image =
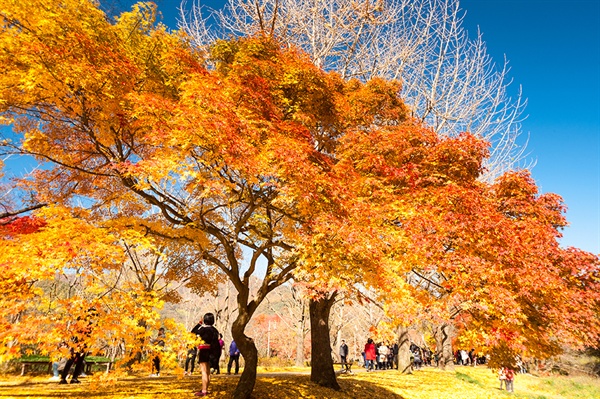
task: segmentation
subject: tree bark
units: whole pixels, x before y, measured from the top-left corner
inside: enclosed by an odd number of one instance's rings
[[[452,324],[444,323],[443,324],[436,326],[434,330],[434,335],[436,342],[436,355],[438,359],[438,368],[443,370],[450,369],[454,369],[454,365],[452,345],[452,339],[454,332],[454,328]]]
[[[311,381],[323,386],[337,390],[341,389],[336,379],[331,352],[332,352],[329,333],[329,319],[331,308],[338,293],[327,294],[319,299],[310,299],[309,308],[311,327]]]
[[[405,374],[412,374],[412,364],[411,359],[410,344],[409,333],[408,328],[404,327],[400,327],[398,330],[398,370]]]
[[[296,344],[296,360],[295,364],[300,367],[304,365],[304,350],[305,328],[306,319],[305,316],[305,302],[303,299],[301,307],[302,311],[298,325],[297,331]]]
[[[257,375],[258,355],[257,349],[252,338],[245,335],[244,331],[252,315],[247,310],[240,307],[238,315],[232,326],[232,336],[240,352],[244,359],[244,368],[233,395],[233,399],[249,399],[255,385]]]

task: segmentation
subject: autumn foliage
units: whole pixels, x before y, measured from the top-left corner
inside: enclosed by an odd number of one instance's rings
[[[556,353],[565,345],[589,345],[599,341],[599,259],[590,253],[559,247],[560,228],[566,225],[562,200],[555,194],[539,194],[529,172],[508,172],[491,185],[480,180],[489,144],[468,133],[443,139],[412,117],[401,99],[401,84],[380,79],[343,81],[337,74],[320,71],[307,56],[292,48],[283,48],[275,39],[259,37],[216,42],[205,55],[191,46],[186,37],[154,24],[155,5],[142,3],[110,22],[93,1],[16,1],[0,0],[0,121],[11,126],[21,141],[5,142],[5,147],[44,163],[24,185],[46,208],[0,227],[2,282],[2,331],[3,355],[17,356],[29,347],[51,353],[93,310],[94,332],[77,338],[96,348],[125,344],[129,366],[160,324],[159,309],[165,301],[178,302],[177,284],[201,293],[212,291],[220,280],[230,280],[237,292],[238,314],[231,331],[247,363],[235,397],[249,397],[256,375],[257,349],[244,330],[266,295],[293,278],[317,290],[337,290],[358,296],[372,291],[399,325],[424,320],[457,324],[462,338],[490,350],[503,345],[514,351],[540,357]],[[184,348],[189,342],[181,327],[171,324],[172,340]],[[29,329],[34,319],[44,321],[44,328]],[[249,287],[258,274],[258,287]]]

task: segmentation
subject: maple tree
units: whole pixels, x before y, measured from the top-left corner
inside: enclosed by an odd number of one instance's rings
[[[112,231],[131,231],[193,246],[197,259],[228,277],[237,289],[238,314],[231,331],[247,363],[235,396],[248,397],[256,377],[257,347],[243,332],[253,313],[268,293],[289,279],[298,262],[293,243],[300,240],[299,223],[333,206],[330,191],[336,182],[328,176],[328,158],[314,148],[327,148],[329,137],[312,136],[306,126],[322,125],[334,130],[330,89],[339,84],[335,76],[328,77],[293,50],[281,51],[276,44],[262,39],[215,44],[210,57],[218,64],[215,71],[206,70],[203,59],[178,37],[152,25],[154,8],[147,4],[136,5],[132,12],[122,14],[113,25],[91,2],[61,2],[60,7],[35,2],[24,4],[2,3],[2,26],[0,95],[2,116],[24,139],[22,143],[7,143],[16,150],[53,164],[35,173],[30,186],[43,201],[63,204],[91,224],[110,227]],[[261,259],[267,264],[256,295],[251,299],[249,283]],[[244,247],[251,255],[243,265]]]
[[[521,117],[526,104],[519,90],[511,99],[508,61],[495,62],[488,52],[481,32],[467,32],[463,24],[465,14],[457,0],[228,0],[221,9],[207,12],[201,1],[181,2],[180,28],[188,32],[198,47],[210,45],[215,37],[244,36],[258,32],[276,37],[288,44],[300,48],[308,54],[316,65],[328,71],[336,71],[345,79],[359,79],[364,82],[376,77],[403,81],[402,95],[411,115],[426,123],[442,136],[456,136],[465,130],[492,143],[490,157],[484,160],[486,167],[481,177],[490,182],[503,173],[520,165],[526,156],[524,147],[518,146],[517,139],[521,133]]]
[[[487,144],[467,134],[442,141],[425,128],[398,128],[402,135],[388,128],[379,135],[375,129],[362,136],[365,146],[356,141],[349,147],[354,159],[363,161],[370,178],[380,177],[381,186],[388,189],[385,203],[394,205],[377,209],[394,222],[388,234],[399,235],[389,254],[400,267],[388,263],[380,277],[391,279],[393,288],[384,292],[381,302],[399,301],[404,304],[388,306],[388,312],[398,321],[407,320],[406,311],[412,312],[412,320],[418,320],[417,312],[423,312],[442,324],[436,336],[443,339],[439,342],[442,365],[451,361],[451,331],[445,330],[452,324],[469,327],[469,332],[461,331],[463,335],[471,335],[480,347],[493,348],[502,345],[530,356],[545,357],[553,355],[564,345],[588,345],[594,343],[600,330],[596,324],[582,322],[599,311],[594,287],[598,274],[598,257],[585,252],[561,249],[558,242],[561,228],[566,225],[562,200],[555,194],[538,195],[535,183],[527,172],[506,173],[493,186],[479,180],[487,151]],[[380,238],[385,242],[386,236],[380,229]],[[368,270],[361,270],[363,278],[368,276]],[[377,204],[377,195],[371,195],[371,200]],[[381,280],[374,287],[387,285]],[[405,279],[407,275],[411,277],[407,287]]]
[[[528,172],[504,174],[491,188],[496,208],[503,217],[502,222],[506,223],[502,245],[490,246],[495,258],[497,277],[488,270],[483,277],[489,277],[486,282],[495,293],[479,292],[467,306],[471,319],[467,318],[466,322],[485,326],[487,344],[492,347],[498,346],[501,341],[510,349],[527,357],[545,358],[561,352],[565,347],[578,348],[596,344],[600,333],[597,315],[600,310],[597,293],[600,261],[596,255],[572,248],[559,247],[560,229],[566,225],[562,198],[555,194],[539,194],[535,183]],[[499,316],[482,318],[481,312],[490,309]]]
[[[361,287],[376,290],[385,302],[406,302],[412,292],[403,278],[410,270],[431,263],[431,256],[427,251],[411,249],[420,245],[425,236],[434,246],[442,238],[432,233],[445,227],[444,223],[452,223],[453,210],[437,209],[443,219],[425,206],[451,200],[456,193],[466,191],[478,183],[487,144],[467,134],[452,138],[441,139],[432,130],[407,117],[405,108],[398,96],[398,84],[375,79],[363,85],[356,81],[350,81],[346,92],[348,106],[344,113],[351,128],[341,137],[335,149],[336,168],[346,179],[345,186],[355,193],[351,208],[347,209],[355,223],[339,229],[336,235],[320,234],[316,238],[325,237],[324,242],[313,242],[313,246],[319,244],[319,251],[308,251],[307,264],[320,266],[308,268],[310,276],[299,270],[297,274],[315,283],[315,295],[310,305],[313,365],[310,378],[322,385],[336,387],[329,351],[328,319],[330,310],[340,291],[354,292],[351,296],[359,294]],[[337,231],[335,223],[322,224]]]
[[[329,313],[337,295],[371,289],[380,295],[390,312],[425,307],[443,319],[458,308],[464,325],[492,335],[490,346],[513,333],[515,347],[540,343],[545,354],[556,346],[552,334],[561,334],[576,343],[597,338],[596,325],[583,335],[570,332],[583,316],[597,314],[598,298],[587,314],[583,309],[591,302],[586,290],[597,285],[597,258],[585,253],[559,250],[556,229],[565,224],[559,198],[550,195],[536,196],[535,185],[521,174],[507,174],[493,186],[479,181],[488,144],[467,133],[445,139],[409,116],[396,83],[374,78],[364,83],[321,71],[304,54],[264,37],[214,42],[208,54],[194,49],[183,36],[154,25],[155,6],[143,2],[111,23],[92,1],[33,1],[25,3],[0,0],[0,117],[24,139],[2,145],[47,163],[27,180],[27,185],[40,203],[57,204],[35,213],[48,225],[36,232],[2,241],[9,250],[0,261],[16,275],[8,283],[52,278],[57,270],[80,269],[81,291],[56,303],[56,334],[66,331],[93,306],[103,327],[89,337],[90,345],[110,339],[136,349],[145,344],[159,321],[157,310],[165,299],[178,300],[168,282],[182,281],[196,292],[207,292],[224,278],[237,290],[237,310],[231,333],[247,363],[233,396],[249,398],[256,378],[257,346],[245,328],[269,293],[293,277],[313,290],[310,306],[313,341],[313,380],[336,388],[330,352]],[[420,291],[405,278],[410,273],[435,272],[435,290]],[[134,277],[117,285],[128,252]],[[551,297],[549,287],[564,291],[563,302]],[[572,311],[573,317],[557,320],[564,311]],[[545,286],[536,285],[542,268]],[[24,243],[37,251],[22,252]],[[547,330],[540,321],[556,325]],[[392,310],[391,301],[403,304]]]
[[[213,73],[203,68],[203,61],[179,40],[160,29],[152,30],[144,15],[152,10],[142,6],[120,17],[115,25],[100,21],[101,14],[90,5],[80,4],[69,12],[47,19],[25,7],[11,6],[15,15],[4,15],[5,29],[3,91],[4,116],[25,139],[22,145],[14,143],[14,149],[54,163],[55,167],[35,173],[33,184],[40,198],[78,208],[70,198],[85,198],[90,212],[78,212],[93,223],[106,223],[116,230],[120,227],[176,241],[194,243],[199,259],[219,268],[233,283],[238,293],[238,314],[231,331],[247,363],[236,395],[247,396],[252,391],[257,357],[253,341],[244,335],[244,328],[265,295],[290,278],[297,263],[309,263],[306,256],[332,247],[325,238],[336,222],[337,199],[347,192],[332,172],[328,152],[339,130],[333,93],[339,93],[343,85],[335,75],[326,75],[293,50],[280,51],[275,43],[263,40],[216,43],[210,54],[217,67]],[[265,276],[254,298],[249,297],[249,282],[261,257],[267,261]],[[326,245],[316,251],[294,252],[294,248],[315,238]],[[242,246],[253,252],[248,266],[241,266]],[[24,82],[17,92],[12,85],[15,81]],[[34,39],[28,35],[42,24]],[[34,47],[38,53],[33,61],[30,54]]]
[[[456,330],[463,344],[495,353],[497,359],[507,358],[516,352],[526,357],[546,358],[560,352],[564,346],[575,347],[593,344],[599,331],[596,323],[586,323],[582,321],[599,311],[593,280],[597,282],[598,270],[598,258],[592,254],[559,247],[560,228],[566,225],[562,199],[554,194],[538,195],[535,183],[527,172],[506,173],[493,185],[475,184],[470,191],[457,192],[447,201],[436,201],[418,209],[423,214],[432,211],[427,219],[435,224],[435,229],[422,230],[418,247],[412,248],[410,252],[427,251],[430,263],[412,269],[412,284],[421,292],[422,312],[439,325],[435,331],[442,366],[453,364],[451,342]],[[417,230],[411,236],[419,237]]]
[[[379,200],[385,207],[380,207],[388,221],[388,234],[396,239],[395,244],[386,256],[392,259],[394,263],[378,276],[380,281],[372,287],[385,286],[390,287],[380,294],[380,299],[396,324],[409,324],[418,320],[417,313],[423,309],[414,303],[419,294],[407,282],[405,276],[414,270],[436,264],[431,247],[436,248],[443,239],[443,229],[454,223],[458,213],[452,204],[452,197],[458,193],[467,192],[476,185],[486,151],[486,143],[466,134],[451,139],[441,139],[432,131],[413,122],[402,128],[391,128],[361,136],[349,148],[353,159],[361,160],[360,167],[374,179],[379,180],[375,187],[380,188]],[[407,330],[401,328],[398,332],[400,370],[410,370]],[[451,204],[446,208],[433,209],[435,204]],[[461,234],[467,235],[469,230],[460,230]]]
[[[103,353],[124,362],[143,348],[147,351],[153,333],[162,325],[169,330],[169,345],[177,350],[165,359],[166,364],[176,365],[175,355],[180,346],[184,346],[186,337],[178,325],[168,320],[162,320],[159,314],[163,301],[158,290],[146,291],[142,285],[124,277],[123,265],[126,261],[124,250],[116,233],[110,233],[106,226],[94,227],[77,216],[69,216],[68,211],[57,207],[47,207],[37,215],[43,220],[35,231],[4,236],[1,243],[0,264],[3,272],[2,287],[6,293],[0,302],[3,330],[0,336],[2,350],[0,356],[5,360],[34,352],[59,357],[68,355],[65,351],[75,342],[79,345],[85,345],[92,354]],[[147,363],[135,364],[135,369],[148,368]]]

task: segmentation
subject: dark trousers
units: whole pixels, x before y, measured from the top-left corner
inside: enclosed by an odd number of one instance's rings
[[[342,364],[342,370],[344,369],[348,370],[347,360],[347,356],[341,355],[340,356],[340,361]]]
[[[215,356],[211,355],[209,359],[209,363],[210,367],[211,368],[215,370],[215,374],[220,374],[220,355],[221,357],[220,353],[219,356]]]
[[[61,380],[66,380],[70,370],[73,365],[75,366],[73,371],[72,380],[77,380],[80,375],[81,375],[83,371],[84,363],[85,353],[74,353],[67,361],[61,375]]]
[[[239,354],[235,355],[230,355],[229,362],[228,361],[227,371],[229,375],[231,372],[231,368],[234,361],[235,363],[235,374],[238,374],[239,370]]]
[[[185,365],[185,370],[187,373],[189,365],[191,364],[191,370],[190,370],[193,374],[194,369],[197,352],[197,351],[198,350],[195,348],[188,350]]]
[[[154,357],[152,361],[153,361],[153,371],[155,370],[157,375],[158,374],[160,373],[160,358],[158,355]]]

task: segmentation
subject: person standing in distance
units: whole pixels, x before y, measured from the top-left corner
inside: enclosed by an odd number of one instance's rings
[[[349,349],[347,345],[343,339],[341,342],[341,344],[339,349],[340,361],[342,364],[342,370],[346,369],[347,370],[348,369],[347,362],[347,358],[349,351]]]
[[[95,308],[90,308],[87,312],[85,316],[79,316],[73,326],[70,327],[76,332],[71,338],[71,343],[68,344],[70,355],[61,374],[59,384],[67,384],[66,379],[72,366],[74,366],[74,370],[70,382],[72,384],[77,384],[81,382],[77,379],[84,372],[84,360],[88,352],[88,341],[91,336],[93,327],[96,323],[98,314]]]
[[[235,374],[237,375],[239,371],[239,359],[240,353],[235,341],[232,340],[232,341],[229,348],[229,360],[227,368],[227,374],[231,374],[231,368],[234,361],[235,363]]]
[[[158,334],[156,338],[150,342],[157,347],[157,351],[154,353],[155,355],[152,361],[152,372],[151,377],[159,377],[160,375],[161,352],[164,351],[166,334],[165,335],[165,330],[162,326],[158,331]]]
[[[366,367],[368,373],[368,371],[373,371],[374,367],[374,363],[376,359],[376,350],[374,342],[371,338],[368,338],[367,345],[366,343],[364,351],[365,353],[365,369]]]
[[[208,388],[211,376],[209,363],[211,356],[218,356],[221,349],[219,341],[219,331],[213,326],[215,321],[214,314],[210,313],[206,313],[203,317],[203,320],[194,327],[191,332],[197,335],[202,341],[198,348],[198,360],[202,375],[202,391],[195,392],[195,396],[203,397],[208,395]]]

